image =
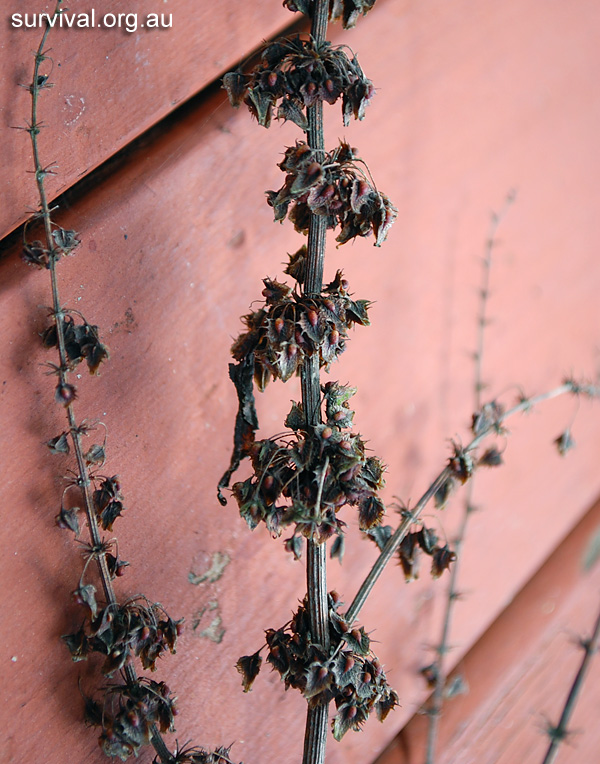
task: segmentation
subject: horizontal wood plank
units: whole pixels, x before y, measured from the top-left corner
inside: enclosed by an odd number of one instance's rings
[[[53,199],[255,49],[260,43],[294,21],[294,17],[282,7],[280,0],[242,3],[231,0],[216,2],[116,0],[107,7],[92,0],[77,0],[64,14],[76,23],[94,22],[95,28],[53,28],[48,43],[53,64],[49,81],[54,83],[53,89],[45,91],[41,100],[45,123],[52,126],[52,135],[41,134],[40,141],[46,161],[58,165],[58,174],[47,182]],[[53,11],[54,2],[30,0],[6,8],[5,21],[0,28],[0,59],[3,73],[0,83],[0,123],[4,140],[0,143],[0,165],[3,169],[3,203],[0,212],[0,239],[27,217],[27,210],[37,207],[30,176],[25,173],[31,169],[29,135],[10,127],[23,126],[30,118],[30,95],[20,84],[29,85],[33,69],[33,55],[42,35],[42,28],[25,28],[25,23],[33,24],[35,14]],[[172,26],[158,29],[141,27],[150,12],[159,14],[159,23]],[[20,14],[21,26],[13,27],[12,13]],[[115,16],[115,27],[107,27]]]

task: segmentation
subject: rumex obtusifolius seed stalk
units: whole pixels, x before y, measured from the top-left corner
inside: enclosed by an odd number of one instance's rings
[[[163,733],[174,730],[175,700],[167,684],[137,675],[133,660],[138,657],[144,669],[154,670],[159,657],[169,652],[174,653],[182,622],[171,619],[163,607],[141,595],[119,602],[112,581],[122,575],[129,563],[120,558],[116,539],[105,540],[100,531],[110,531],[124,509],[120,483],[117,476],[102,476],[97,470],[104,466],[106,435],[103,443],[84,449],[83,440],[98,426],[85,420],[77,421],[74,406],[78,391],[68,376],[78,364],[85,360],[91,375],[110,357],[96,326],[89,323],[79,312],[65,308],[61,303],[56,266],[62,256],[71,255],[80,242],[76,232],[61,228],[52,218],[44,182],[45,177],[55,171],[41,165],[37,138],[42,127],[38,115],[39,93],[53,86],[39,69],[49,59],[45,46],[52,23],[48,20],[36,53],[32,82],[27,87],[31,95],[31,120],[24,129],[30,135],[39,203],[33,222],[42,221],[43,241],[26,241],[28,225],[24,228],[23,258],[27,264],[50,272],[52,298],[51,323],[42,335],[43,345],[58,351],[58,364],[48,364],[51,374],[56,377],[55,401],[65,409],[69,429],[48,440],[47,445],[53,454],[68,454],[72,444],[77,466],[75,476],[64,491],[56,522],[59,527],[73,531],[82,547],[85,563],[72,599],[87,612],[78,632],[62,637],[74,661],[86,660],[91,653],[103,655],[102,673],[109,678],[118,673],[122,681],[113,681],[102,688],[102,703],[84,694],[86,722],[103,728],[98,741],[105,755],[123,760],[137,754],[141,746],[151,744],[157,753],[155,761],[165,764],[225,764],[231,762],[228,748],[219,748],[211,752],[199,747],[188,747],[171,752],[162,738]],[[90,538],[88,543],[80,541],[79,507],[66,506],[65,497],[72,488],[79,491]],[[104,601],[98,599],[96,586],[87,578],[93,562],[101,585]],[[55,20],[62,11],[62,0],[57,0],[51,20]]]
[[[370,647],[368,636],[340,614],[340,597],[326,588],[326,541],[333,538],[332,553],[342,558],[344,525],[336,513],[346,504],[358,506],[360,527],[366,530],[379,524],[385,508],[377,493],[383,485],[383,464],[375,457],[366,457],[363,438],[350,431],[353,415],[347,403],[356,390],[332,382],[321,386],[320,369],[329,366],[345,348],[348,329],[355,323],[368,325],[368,300],[352,301],[340,270],[331,284],[322,284],[327,229],[341,228],[336,240],[342,244],[358,236],[374,234],[376,247],[382,244],[397,213],[391,201],[376,189],[354,149],[342,141],[334,151],[325,152],[323,133],[323,102],[334,103],[341,98],[345,125],[352,116],[361,120],[375,91],[355,58],[326,41],[328,17],[339,18],[349,27],[375,4],[370,2],[316,0],[283,4],[308,15],[312,21],[310,38],[281,39],[264,46],[259,64],[248,75],[239,70],[224,76],[223,84],[234,107],[244,103],[262,126],[269,127],[273,118],[292,121],[307,134],[305,139],[288,148],[279,167],[287,174],[282,188],[266,193],[276,221],[289,217],[298,231],[308,235],[307,244],[292,255],[285,272],[296,280],[296,287],[265,279],[265,307],[242,318],[248,329],[233,343],[230,376],[236,387],[239,403],[231,462],[218,487],[220,503],[226,502],[223,492],[243,457],[251,458],[254,474],[248,480],[236,483],[232,489],[242,515],[252,529],[262,521],[276,537],[286,526],[294,529],[285,547],[299,558],[304,540],[307,546],[307,595],[288,628],[267,630],[268,660],[287,684],[301,691],[308,703],[303,764],[324,762],[330,700],[337,706],[332,732],[338,740],[350,729],[358,730],[373,710],[382,720],[398,701]],[[253,383],[262,391],[272,377],[286,381],[297,373],[301,379],[302,400],[293,406],[285,422],[289,434],[279,439],[255,440],[258,421],[254,405]],[[261,665],[260,651],[237,662],[248,691]]]

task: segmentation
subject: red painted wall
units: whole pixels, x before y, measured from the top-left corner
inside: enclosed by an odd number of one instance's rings
[[[180,650],[160,666],[160,674],[180,697],[177,737],[207,745],[230,744],[244,762],[300,760],[304,706],[267,671],[244,696],[233,663],[261,645],[265,628],[281,626],[304,593],[304,573],[264,531],[248,532],[231,502],[224,510],[216,503],[215,486],[229,459],[236,396],[227,376],[228,346],[241,327],[239,317],[260,295],[263,276],[281,277],[286,255],[301,243],[289,226],[274,225],[263,192],[280,184],[280,153],[300,135],[292,126],[259,129],[247,113],[231,111],[218,90],[204,91],[178,112],[173,109],[292,18],[276,4],[192,6],[179,0],[173,7],[174,28],[152,36],[84,30],[56,33],[51,42],[56,87],[43,96],[43,161],[61,165],[51,191],[63,190],[150,127],[157,127],[68,197],[56,219],[82,233],[78,254],[60,264],[62,300],[100,326],[112,356],[98,379],[81,377],[77,415],[102,421],[108,429],[106,473],[120,475],[128,510],[116,527],[122,556],[133,564],[118,586],[123,597],[143,592],[188,623]],[[344,135],[367,161],[377,183],[399,207],[398,222],[380,251],[366,241],[328,251],[327,275],[343,267],[356,297],[373,300],[371,329],[358,328],[329,378],[357,385],[355,424],[389,468],[385,498],[417,499],[449,456],[448,438],[467,439],[472,405],[472,362],[480,266],[491,210],[499,208],[510,188],[518,188],[517,201],[503,224],[494,262],[485,366],[489,394],[510,403],[522,388],[529,394],[544,391],[571,373],[594,377],[597,367],[600,233],[596,213],[600,111],[596,81],[600,16],[595,3],[457,3],[383,1],[350,33],[332,30],[333,42],[351,45],[378,91],[364,122],[343,129],[337,105],[326,112],[328,146]],[[78,678],[88,687],[98,680],[97,664],[71,664],[59,636],[77,626],[80,615],[69,599],[82,567],[79,548],[53,525],[70,460],[50,455],[42,444],[65,427],[42,364],[52,359],[38,344],[50,298],[47,274],[29,269],[18,259],[18,247],[8,235],[0,262],[0,333],[3,339],[0,447],[4,475],[0,565],[3,613],[0,642],[6,697],[1,707],[8,762],[26,761],[43,751],[46,763],[102,761],[93,732],[82,725]],[[502,470],[482,475],[475,496],[486,510],[474,517],[463,565],[462,589],[468,593],[455,622],[453,661],[459,661],[583,516],[597,496],[600,423],[597,409],[582,401],[573,430],[579,448],[563,462],[551,442],[574,417],[574,402],[561,400],[513,423]],[[445,581],[405,584],[397,567],[386,572],[361,616],[403,704],[382,726],[372,719],[363,732],[330,744],[329,762],[371,762],[413,715],[425,696],[418,668],[431,660],[428,647],[437,634]],[[7,235],[36,203],[26,135],[11,131],[3,148],[6,188],[2,231]],[[4,25],[2,102],[5,127],[27,117],[27,94],[15,85],[26,78],[37,36]],[[359,539],[354,518],[348,511],[349,547],[342,567],[333,562],[330,581],[349,603],[375,556],[374,547]],[[258,404],[263,433],[277,433],[298,384],[271,386]],[[460,499],[440,516],[431,511],[427,520],[451,540],[460,517]],[[191,585],[188,574],[205,572],[217,552],[230,558],[219,581]],[[84,99],[86,107],[72,123],[70,95]]]

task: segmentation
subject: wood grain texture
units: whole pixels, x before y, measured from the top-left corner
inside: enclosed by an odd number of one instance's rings
[[[597,365],[600,234],[595,207],[600,161],[593,150],[600,127],[600,104],[595,97],[600,21],[595,3],[585,3],[575,12],[559,3],[450,4],[385,2],[348,35],[335,31],[335,41],[352,45],[379,91],[363,123],[342,129],[338,106],[327,111],[327,144],[332,148],[341,134],[359,148],[378,184],[400,208],[398,223],[381,251],[367,241],[329,251],[328,278],[343,267],[356,297],[373,300],[371,329],[357,329],[330,378],[357,385],[355,425],[390,468],[385,498],[416,499],[446,460],[449,437],[468,438],[477,285],[490,208],[499,207],[509,188],[519,187],[519,199],[502,228],[493,275],[492,318],[484,367],[491,394],[513,401],[518,383],[530,394],[554,386],[566,372],[593,374]],[[78,414],[108,424],[108,474],[119,473],[129,509],[116,529],[122,556],[133,564],[119,589],[126,596],[142,591],[187,621],[188,628],[177,656],[164,661],[159,672],[179,696],[178,738],[213,745],[235,742],[239,759],[297,764],[302,745],[304,704],[266,671],[250,695],[242,695],[233,663],[262,644],[264,629],[284,624],[304,591],[304,573],[265,532],[249,533],[233,507],[219,508],[214,488],[229,459],[236,395],[226,376],[229,343],[240,329],[239,316],[260,296],[262,276],[281,277],[285,255],[300,244],[290,226],[274,225],[263,192],[282,183],[276,163],[299,134],[292,126],[260,130],[245,113],[231,111],[217,95],[186,109],[170,130],[138,148],[114,174],[71,202],[59,222],[82,231],[80,252],[59,266],[64,302],[100,325],[113,357],[98,380],[81,378]],[[97,665],[71,665],[58,636],[77,626],[79,613],[67,603],[82,564],[75,544],[52,526],[70,461],[50,456],[42,444],[65,427],[41,365],[50,358],[36,343],[49,299],[47,274],[25,269],[14,251],[0,263],[2,423],[0,438],[6,512],[1,533],[0,575],[4,581],[0,649],[8,700],[1,712],[10,722],[7,762],[27,760],[43,749],[46,762],[101,762],[92,731],[82,727],[77,678],[88,688],[97,680]],[[573,433],[580,447],[563,463],[550,443],[573,418],[574,402],[559,401],[513,424],[502,471],[482,474],[476,498],[486,509],[474,519],[463,567],[463,589],[469,592],[452,637],[458,661],[586,511],[599,492],[600,412],[582,402]],[[444,584],[427,578],[406,586],[396,568],[386,572],[361,616],[403,704],[382,726],[372,719],[361,735],[349,734],[339,746],[332,739],[328,762],[371,762],[415,711],[424,697],[418,668],[431,660],[427,646],[436,638]],[[344,513],[351,528],[344,566],[332,565],[330,581],[348,603],[374,558],[374,548],[358,538],[352,512]],[[263,434],[276,434],[298,386],[273,385],[258,403]],[[230,560],[217,582],[192,585],[187,575],[204,573],[218,552]],[[461,510],[458,504],[428,521],[451,539]]]
[[[542,762],[548,743],[543,732],[547,723],[556,724],[583,654],[576,644],[579,638],[589,638],[600,603],[600,566],[598,562],[598,545],[600,538],[600,507],[597,503],[551,556],[461,662],[458,669],[468,683],[469,693],[458,697],[445,706],[440,733],[437,763],[444,764],[509,764],[522,761]],[[596,657],[592,662],[569,727],[572,733],[561,748],[557,760],[563,764],[591,764],[597,760],[600,738],[596,715],[600,698],[600,662]],[[375,764],[421,764],[424,757],[425,720],[417,715]]]
[[[53,28],[50,39],[53,91],[44,93],[44,122],[52,127],[52,136],[40,135],[40,142],[48,163],[58,164],[58,174],[48,182],[50,197],[54,198],[247,55],[264,40],[295,20],[278,0],[239,3],[232,0],[216,2],[180,0],[116,0],[108,7],[90,0],[65,4],[67,16],[94,18],[95,28]],[[29,92],[17,85],[30,83],[33,64],[31,52],[37,48],[42,32],[39,28],[25,28],[25,13],[33,24],[32,14],[52,12],[55,3],[29,0],[6,7],[0,31],[0,57],[3,73],[0,82],[0,165],[3,169],[3,203],[0,212],[0,238],[22,222],[36,202],[31,180],[22,170],[32,166],[27,134],[9,128],[23,125],[30,115]],[[171,27],[158,29],[141,28],[148,13],[170,14]],[[102,27],[105,12],[122,18],[113,28]],[[9,20],[13,13],[21,13],[23,26],[15,28]]]

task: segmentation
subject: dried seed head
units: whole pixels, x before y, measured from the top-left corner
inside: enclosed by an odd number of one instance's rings
[[[66,407],[72,403],[76,398],[76,388],[69,383],[59,382],[55,391],[55,400]]]

